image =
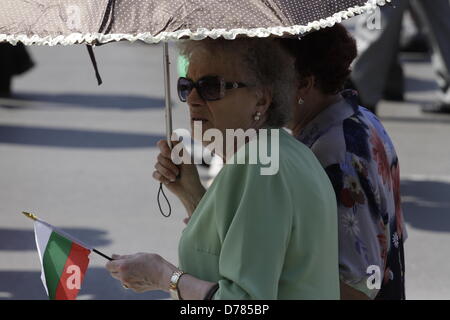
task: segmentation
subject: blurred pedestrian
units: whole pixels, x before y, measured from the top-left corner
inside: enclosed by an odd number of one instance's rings
[[[12,78],[17,75],[20,75],[31,69],[34,65],[34,64],[24,45],[19,43],[15,46],[8,43],[0,43],[0,97],[11,97],[12,93]]]
[[[358,91],[361,102],[371,111],[376,112],[376,108],[389,81],[394,80],[390,76],[390,71],[397,61],[400,47],[400,34],[405,11],[410,4],[423,27],[432,49],[433,67],[441,90],[439,94],[438,101],[431,106],[424,106],[423,111],[450,113],[450,0],[442,0],[426,1],[422,0],[393,0],[393,6],[381,7],[380,28],[369,28],[363,23],[358,23],[355,33],[358,45],[359,55],[354,64],[351,79],[353,84]],[[355,19],[367,19],[366,15]]]

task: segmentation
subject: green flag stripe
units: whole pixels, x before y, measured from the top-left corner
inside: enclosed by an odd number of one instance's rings
[[[46,281],[49,297],[51,300],[55,299],[56,294],[56,290],[70,252],[72,243],[71,241],[65,238],[54,232],[52,232],[46,247],[43,259],[43,265]]]

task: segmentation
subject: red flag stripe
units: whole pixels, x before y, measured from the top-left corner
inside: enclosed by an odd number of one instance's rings
[[[83,247],[73,242],[71,248],[70,252],[67,259],[57,287],[55,299],[58,300],[75,300],[77,296],[86,271],[88,266],[90,250]]]

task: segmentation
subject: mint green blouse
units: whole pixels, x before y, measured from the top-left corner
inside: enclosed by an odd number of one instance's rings
[[[274,175],[261,175],[262,164],[226,164],[216,178],[199,203],[181,237],[179,245],[179,265],[180,269],[202,280],[219,283],[219,288],[213,299],[339,299],[338,239],[336,198],[330,182],[322,167],[311,151],[292,137],[285,130],[279,129],[279,172]],[[244,157],[247,161],[249,145],[257,142],[256,138],[235,154],[235,159]]]

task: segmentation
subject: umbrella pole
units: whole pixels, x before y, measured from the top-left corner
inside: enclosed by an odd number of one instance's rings
[[[170,67],[169,52],[168,43],[164,41],[163,46],[164,73],[165,97],[165,109],[166,131],[166,136],[169,147],[172,148],[171,136],[172,134],[172,107],[171,103],[170,80]]]
[[[170,88],[170,67],[169,52],[168,43],[164,41],[163,46],[163,55],[164,75],[165,97],[165,109],[166,131],[166,138],[169,148],[172,149],[172,143],[171,139],[172,131],[172,110]],[[169,201],[167,197],[164,192],[162,182],[160,184],[157,197],[157,201],[160,211],[163,216],[167,218],[171,215],[171,206]],[[162,194],[166,201],[168,205],[169,212],[167,214],[163,212],[160,201],[160,195]]]

